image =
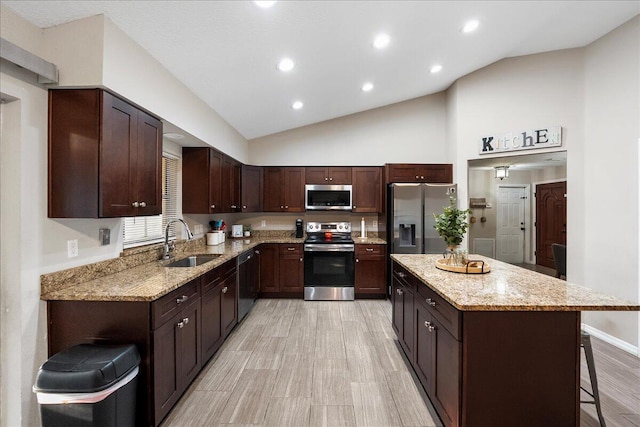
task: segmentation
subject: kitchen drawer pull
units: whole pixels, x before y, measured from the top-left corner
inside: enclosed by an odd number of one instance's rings
[[[255,250],[254,253],[258,255],[260,255],[260,251],[259,250]]]
[[[426,298],[426,302],[428,305],[433,307],[436,306],[436,301],[434,301],[434,300],[430,298]]]
[[[222,290],[222,293],[226,294],[228,290],[228,287],[225,286]]]
[[[183,295],[181,298],[177,298],[176,301],[177,304],[180,304],[184,302],[188,299],[188,296],[187,295]]]
[[[178,322],[177,327],[181,329],[182,328],[187,324],[189,323],[189,318],[185,318]]]
[[[287,250],[290,251],[295,251],[296,249],[292,247],[288,247]]]
[[[215,205],[211,205],[210,207],[211,209],[215,209]]]
[[[397,273],[400,278],[405,278],[406,276],[406,274],[402,272],[399,272]]]
[[[426,328],[427,328],[429,332],[433,332],[436,328],[433,326],[431,322],[427,321],[424,322]]]
[[[375,250],[372,248],[366,248],[366,251],[368,252],[372,252]]]
[[[132,203],[132,207],[137,208],[140,206],[139,202],[135,201]]]
[[[139,205],[141,208],[145,208],[146,206],[146,202],[142,201],[141,201]]]
[[[232,205],[230,206],[232,209],[236,209],[238,207],[236,205]]]

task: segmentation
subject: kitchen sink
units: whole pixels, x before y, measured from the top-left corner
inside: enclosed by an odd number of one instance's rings
[[[214,260],[221,255],[216,255],[212,254],[210,255],[203,255],[191,256],[179,259],[169,263],[164,266],[166,267],[193,267],[201,265],[205,263]]]

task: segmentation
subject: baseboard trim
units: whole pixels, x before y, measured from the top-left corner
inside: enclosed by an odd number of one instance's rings
[[[629,343],[604,332],[598,329],[582,323],[582,329],[589,333],[589,334],[618,348],[640,358],[639,348]]]

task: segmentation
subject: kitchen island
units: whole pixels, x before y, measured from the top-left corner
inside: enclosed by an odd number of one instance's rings
[[[401,346],[445,425],[450,426],[505,426],[509,425],[554,426],[578,426],[580,422],[579,382],[580,378],[580,312],[584,310],[640,310],[640,305],[591,291],[587,288],[484,257],[472,256],[491,265],[491,272],[486,274],[461,274],[436,269],[435,263],[442,255],[397,255],[392,255],[392,280],[393,326]]]

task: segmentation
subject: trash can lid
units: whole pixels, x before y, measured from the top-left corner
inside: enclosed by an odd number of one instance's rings
[[[66,349],[54,355],[42,365],[37,375],[34,391],[67,393],[80,392],[90,392],[103,390],[116,382],[140,364],[140,356],[134,344],[109,346],[88,344],[81,344]]]

